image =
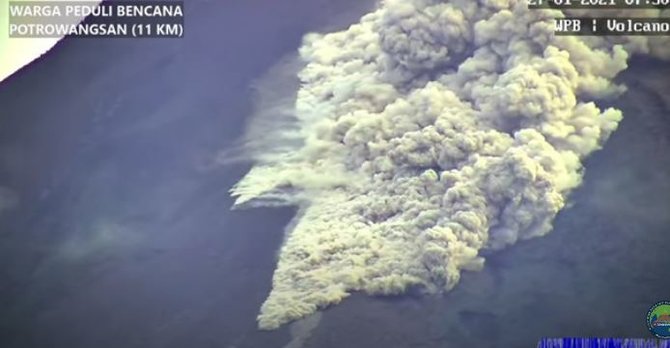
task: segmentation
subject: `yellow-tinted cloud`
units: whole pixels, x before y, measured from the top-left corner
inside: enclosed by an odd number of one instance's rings
[[[524,0],[388,0],[345,31],[307,35],[299,52],[305,65],[298,75],[300,86],[291,111],[264,104],[265,110],[285,110],[275,115],[277,127],[262,137],[254,137],[248,153],[257,163],[232,190],[238,204],[294,204],[302,209],[290,227],[280,253],[271,291],[258,316],[260,329],[271,329],[341,301],[354,290],[375,294],[398,294],[415,285],[429,292],[449,290],[458,283],[461,271],[482,269],[485,260],[478,253],[483,249],[497,249],[550,232],[555,214],[564,207],[568,193],[581,183],[583,158],[601,147],[623,117],[619,110],[598,108],[596,101],[625,91],[611,80],[626,67],[630,53],[654,53],[650,39],[560,37],[553,34],[555,10],[528,10]],[[272,113],[264,112],[256,122],[266,122]]]

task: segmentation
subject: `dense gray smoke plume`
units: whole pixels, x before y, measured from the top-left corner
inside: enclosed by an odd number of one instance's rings
[[[273,279],[273,288],[258,317],[260,329],[272,329],[342,300],[353,290],[374,294],[398,294],[413,286],[435,293],[453,288],[463,270],[478,270],[484,265],[481,249],[497,249],[550,232],[554,216],[565,204],[567,194],[581,182],[583,157],[600,148],[623,116],[617,109],[600,109],[593,101],[623,92],[623,88],[612,84],[612,79],[625,68],[630,52],[652,53],[648,39],[555,37],[553,18],[563,14],[548,10],[528,10],[525,1],[507,0],[387,0],[346,30],[323,35],[307,34],[299,54],[305,65],[298,75],[301,83],[289,114],[283,110],[266,134],[252,136],[269,139],[265,146],[258,146],[258,138],[250,154],[257,164],[232,190],[238,204],[297,204],[302,210],[288,230]]]

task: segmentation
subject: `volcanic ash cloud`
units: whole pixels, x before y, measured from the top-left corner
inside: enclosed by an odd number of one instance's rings
[[[290,122],[281,121],[265,138],[271,142],[250,153],[256,164],[232,190],[238,205],[289,204],[302,208],[289,229],[280,253],[271,291],[258,316],[259,328],[273,329],[340,301],[356,290],[372,294],[399,294],[414,286],[434,293],[454,288],[462,271],[483,268],[482,249],[497,249],[550,232],[553,217],[564,206],[567,194],[581,182],[582,159],[601,146],[623,117],[617,109],[601,109],[592,101],[620,93],[623,89],[610,81],[625,68],[629,49],[645,50],[646,44],[553,36],[553,19],[560,12],[527,10],[526,1],[502,0],[425,1],[388,0],[345,31],[307,35],[299,54],[305,65],[298,75],[300,82]]]

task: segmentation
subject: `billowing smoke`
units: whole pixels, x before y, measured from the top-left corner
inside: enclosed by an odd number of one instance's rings
[[[272,289],[257,318],[261,329],[272,329],[341,301],[354,290],[374,294],[399,294],[411,287],[433,292],[449,290],[456,285],[463,270],[478,270],[484,265],[480,250],[502,248],[524,239],[545,235],[551,230],[554,217],[565,204],[568,193],[581,183],[583,158],[601,147],[623,116],[619,110],[600,108],[593,102],[625,91],[611,80],[626,67],[630,52],[651,52],[649,40],[555,37],[553,18],[563,14],[552,10],[527,10],[526,1],[506,0],[387,0],[346,30],[327,34],[308,34],[299,53],[305,67],[298,74],[300,82],[289,122],[276,121],[266,135],[256,135],[270,140],[269,146],[255,146],[251,154],[257,165],[232,189],[237,205],[282,203],[302,208],[288,231],[279,256]]]

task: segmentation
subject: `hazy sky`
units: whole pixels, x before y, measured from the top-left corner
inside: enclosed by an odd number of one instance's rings
[[[8,26],[9,14],[9,0],[0,0],[0,81],[4,80],[16,71],[48,51],[52,47],[61,39],[54,38],[36,39],[38,38],[25,39],[9,38]],[[40,0],[45,2],[52,0]]]

